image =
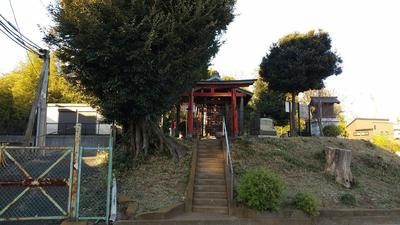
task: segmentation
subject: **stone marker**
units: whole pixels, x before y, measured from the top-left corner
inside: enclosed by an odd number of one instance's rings
[[[273,121],[272,119],[268,118],[260,118],[260,135],[275,136],[276,136],[276,132],[274,128]]]

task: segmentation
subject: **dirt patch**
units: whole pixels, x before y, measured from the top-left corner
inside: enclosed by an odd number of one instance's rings
[[[303,137],[289,138],[265,138],[261,139],[250,137],[234,140],[232,147],[234,163],[235,179],[236,177],[235,187],[238,188],[238,182],[240,178],[240,174],[247,169],[257,167],[265,167],[282,176],[286,185],[283,206],[290,207],[294,195],[298,192],[309,192],[314,194],[319,199],[321,208],[400,208],[400,158],[393,153],[384,150],[369,142],[363,141],[332,138]],[[324,172],[324,155],[323,151],[327,146],[343,148],[352,150],[352,161],[351,168],[357,185],[350,189],[346,189],[335,182],[334,178]],[[341,196],[347,193],[354,196],[356,200],[356,204],[352,206],[347,206],[340,201]]]
[[[138,207],[136,214],[144,212],[151,212],[168,207],[176,203],[184,200],[186,186],[188,181],[190,169],[190,164],[192,149],[194,142],[190,141],[181,142],[186,145],[189,150],[185,156],[178,162],[176,162],[170,157],[166,155],[152,155],[144,162],[129,170],[118,175],[118,192],[125,195],[136,203]]]

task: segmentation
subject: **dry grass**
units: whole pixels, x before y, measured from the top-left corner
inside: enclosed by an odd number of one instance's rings
[[[118,179],[119,183],[118,190],[120,194],[124,194],[139,204],[137,213],[156,211],[170,206],[178,202],[183,201],[190,171],[191,149],[193,142],[185,141],[183,144],[187,145],[190,151],[178,162],[174,162],[171,157],[164,155],[152,155],[147,160],[136,167],[120,174]]]
[[[317,197],[322,208],[347,208],[351,207],[364,208],[400,208],[400,158],[394,154],[384,150],[368,142],[333,138],[300,137],[292,138],[266,138],[262,139],[246,137],[233,142],[233,153],[235,174],[238,181],[242,172],[247,169],[261,166],[268,168],[283,177],[286,187],[284,198],[284,206],[289,207],[296,192],[308,192],[312,193]],[[324,172],[324,156],[323,151],[326,146],[343,148],[353,150],[352,155],[353,156],[351,168],[357,184],[351,189],[347,189],[335,183],[334,178]],[[351,193],[356,199],[356,206],[347,206],[340,202],[340,197],[346,193]]]

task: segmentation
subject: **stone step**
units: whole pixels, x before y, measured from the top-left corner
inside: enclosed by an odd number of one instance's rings
[[[205,153],[199,153],[198,156],[199,160],[201,158],[213,158],[222,159],[224,158],[223,154],[206,153]]]
[[[197,165],[197,167],[208,168],[224,168],[224,164],[221,162],[198,162]]]
[[[215,167],[207,167],[209,168],[203,167],[197,167],[196,172],[201,173],[218,174],[224,174],[225,171],[224,168],[220,167],[221,168]]]
[[[223,173],[215,173],[201,172],[197,171],[196,174],[195,178],[198,179],[225,179],[225,174]]]
[[[223,152],[221,151],[215,151],[205,150],[201,150],[197,152],[199,153],[197,154],[219,154],[223,155]]]
[[[194,194],[194,198],[201,199],[199,198],[203,198],[207,199],[209,198],[218,199],[216,198],[221,199],[227,199],[227,193],[225,192],[195,192]]]
[[[195,184],[202,185],[226,185],[225,179],[203,179],[199,178],[195,180]]]
[[[193,191],[198,192],[226,192],[226,186],[224,185],[195,185],[195,190]]]
[[[196,206],[227,206],[227,201],[226,199],[208,198],[194,198],[193,205]]]
[[[213,207],[207,206],[193,206],[193,212],[209,213],[213,213],[228,214],[228,207],[214,206]]]
[[[205,163],[224,163],[224,159],[218,158],[198,158],[198,162]]]

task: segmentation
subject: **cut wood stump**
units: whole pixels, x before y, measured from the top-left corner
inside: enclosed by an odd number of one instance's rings
[[[351,164],[351,150],[345,149],[336,148],[328,147],[325,151],[325,158],[326,162],[325,167],[325,171],[335,176],[335,180],[347,188],[351,188],[351,187],[354,182],[354,181],[350,166]]]

